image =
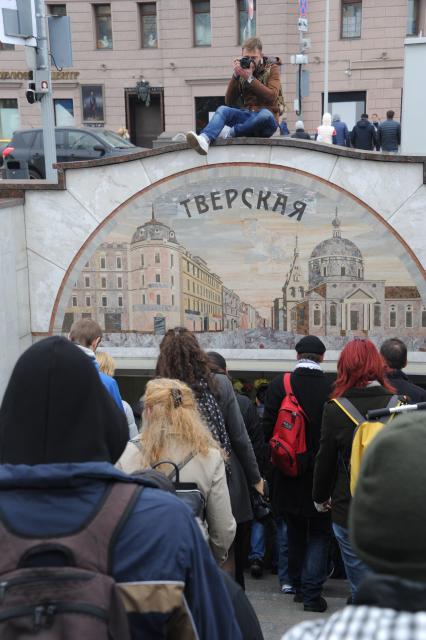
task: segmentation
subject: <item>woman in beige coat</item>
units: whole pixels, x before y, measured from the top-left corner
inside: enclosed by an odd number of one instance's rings
[[[144,399],[143,424],[139,440],[129,442],[117,466],[127,473],[133,473],[150,467],[159,461],[170,460],[180,465],[192,452],[193,456],[180,470],[180,481],[185,482],[196,482],[206,501],[206,521],[210,546],[218,563],[223,563],[235,536],[236,525],[232,512],[226,477],[223,453],[203,422],[192,391],[185,383],[165,378],[153,379],[147,384]],[[171,469],[169,465],[161,465],[158,469],[169,475]]]

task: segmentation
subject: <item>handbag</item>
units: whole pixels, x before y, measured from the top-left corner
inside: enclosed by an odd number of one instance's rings
[[[166,477],[173,482],[175,488],[176,496],[190,508],[194,516],[203,522],[205,521],[206,515],[206,501],[204,496],[198,487],[197,483],[193,482],[180,482],[180,470],[194,457],[194,453],[192,451],[181,463],[177,464],[169,460],[160,461],[153,465],[151,469],[154,469],[160,465],[165,464],[171,465],[174,469]]]

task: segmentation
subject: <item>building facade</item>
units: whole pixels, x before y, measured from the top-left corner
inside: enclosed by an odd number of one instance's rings
[[[283,62],[281,69],[283,89],[288,109],[287,119],[291,131],[296,120],[303,118],[306,130],[313,132],[321,119],[324,63],[324,26],[325,0],[310,0],[307,15],[307,32],[298,31],[299,5],[293,0],[157,0],[112,0],[108,3],[97,0],[67,0],[61,3],[53,3],[47,0],[47,12],[53,15],[68,15],[71,21],[74,65],[72,69],[53,70],[53,94],[57,125],[102,126],[115,130],[126,125],[135,144],[149,148],[164,130],[169,135],[206,125],[208,114],[222,104],[226,87],[232,71],[232,60],[241,53],[240,43],[248,36],[257,35],[263,39],[265,53],[279,56]],[[386,109],[394,109],[397,119],[401,115],[404,39],[426,31],[426,6],[422,0],[330,0],[330,41],[329,110],[340,114],[350,127],[363,111],[385,118]],[[40,105],[31,105],[26,102],[27,70],[23,48],[2,45],[0,51],[0,140],[9,140],[15,128],[40,126]],[[301,50],[301,35],[310,61],[303,69],[309,74],[309,95],[303,98],[300,117],[294,112],[297,67],[290,63],[290,56]]]

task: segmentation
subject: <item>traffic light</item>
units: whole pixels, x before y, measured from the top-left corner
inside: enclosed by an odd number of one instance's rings
[[[36,85],[33,81],[28,83],[28,88],[26,92],[26,98],[28,102],[28,103],[33,104],[37,101],[38,101],[39,97],[37,93],[36,92]]]

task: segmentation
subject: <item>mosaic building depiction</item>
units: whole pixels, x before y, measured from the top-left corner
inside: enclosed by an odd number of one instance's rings
[[[266,322],[252,305],[241,301],[237,293],[224,286],[220,276],[213,272],[202,258],[194,255],[179,243],[172,228],[157,220],[153,216],[150,220],[137,228],[130,243],[109,242],[101,244],[87,263],[75,284],[64,318],[63,331],[67,332],[74,321],[81,318],[93,318],[108,333],[122,332],[161,333],[176,326],[183,326],[195,332],[217,332],[226,330],[249,329],[265,326]]]
[[[371,280],[365,277],[364,259],[360,249],[349,239],[342,237],[341,224],[337,212],[332,222],[333,230],[332,237],[320,242],[311,252],[307,266],[301,262],[296,240],[293,257],[282,291],[282,297],[274,300],[272,311],[272,329],[287,331],[297,334],[312,334],[320,336],[368,336],[388,334],[401,337],[422,337],[426,324],[426,309],[416,286],[388,286],[384,280]]]

